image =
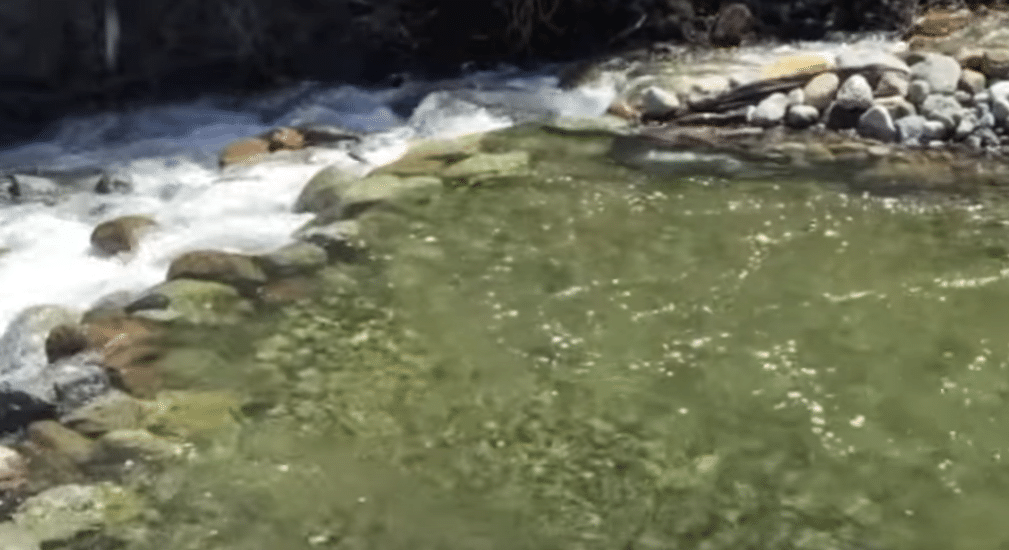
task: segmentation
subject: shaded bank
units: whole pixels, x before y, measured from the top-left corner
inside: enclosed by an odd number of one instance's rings
[[[464,63],[488,64],[537,60],[567,60],[661,41],[707,43],[721,3],[716,0],[494,0],[485,3],[454,0],[225,0],[214,2],[153,0],[142,2],[119,0],[9,0],[0,9],[0,112],[9,133],[30,135],[42,123],[70,110],[120,107],[125,101],[190,97],[216,90],[232,92],[260,89],[306,79],[358,83],[394,83],[399,73],[433,75],[456,71]],[[816,38],[831,30],[895,30],[907,27],[916,7],[936,4],[935,0],[903,0],[836,2],[829,0],[803,0],[789,3],[747,0],[755,33],[787,39]]]

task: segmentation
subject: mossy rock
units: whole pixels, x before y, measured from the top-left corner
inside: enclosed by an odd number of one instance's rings
[[[403,177],[422,175],[432,176],[437,175],[449,164],[460,161],[479,152],[483,134],[479,133],[465,135],[451,140],[424,140],[414,143],[408,151],[399,159],[374,171],[372,175],[393,175]]]
[[[243,298],[235,288],[222,283],[189,279],[177,279],[160,284],[149,290],[147,294],[157,294],[168,298],[168,307],[164,309],[155,309],[138,311],[133,315],[157,321],[174,321],[197,325],[220,325],[237,323],[253,311],[251,304]]]
[[[165,391],[160,393],[150,406],[144,422],[145,428],[155,435],[186,440],[197,440],[206,438],[237,425],[236,417],[242,403],[236,394],[226,391]]]
[[[294,212],[299,213],[320,213],[335,208],[339,205],[343,195],[348,187],[361,178],[335,167],[326,167],[311,178],[295,201]]]
[[[526,151],[513,151],[501,153],[481,153],[454,164],[444,171],[444,177],[454,179],[467,179],[491,176],[503,176],[520,174],[528,169],[530,164],[530,154]]]
[[[42,543],[53,543],[68,540],[82,533],[103,532],[113,535],[124,533],[143,514],[145,504],[142,498],[130,490],[107,482],[94,485],[62,485],[45,491],[26,500],[12,519],[18,527],[31,534]]]

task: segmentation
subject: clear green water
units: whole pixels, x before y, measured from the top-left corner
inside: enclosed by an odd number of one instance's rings
[[[352,271],[358,282],[284,313],[250,358],[217,378],[239,382],[266,404],[200,451],[186,468],[170,468],[142,487],[158,505],[142,547],[166,549],[560,549],[569,550],[752,549],[1009,549],[1009,370],[1009,289],[1004,206],[995,200],[970,208],[950,202],[856,198],[811,181],[724,181],[702,178],[662,179],[617,166],[605,157],[607,140],[558,137],[517,129],[491,141],[490,149],[526,148],[535,155],[535,174],[452,191],[426,205],[369,214],[364,223],[379,261]]]

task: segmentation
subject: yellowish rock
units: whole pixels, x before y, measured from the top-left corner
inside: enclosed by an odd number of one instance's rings
[[[817,74],[835,67],[834,61],[824,54],[812,53],[803,53],[780,58],[769,65],[762,67],[760,76],[765,79],[774,79],[805,74]]]

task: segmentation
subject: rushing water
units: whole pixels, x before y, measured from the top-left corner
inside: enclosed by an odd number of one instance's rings
[[[196,439],[186,461],[125,478],[152,507],[119,541],[84,537],[69,546],[177,549],[623,549],[996,550],[1009,545],[1009,434],[1003,426],[1009,389],[1009,265],[1005,234],[1009,206],[1000,198],[965,201],[912,196],[886,199],[846,194],[836,181],[782,177],[774,181],[652,174],[620,165],[609,157],[610,138],[561,136],[526,125],[485,138],[485,150],[531,152],[532,173],[447,191],[429,202],[367,212],[361,222],[374,257],[361,265],[339,267],[319,298],[230,331],[197,335],[189,344],[222,357],[202,378],[167,372],[174,385],[235,390],[250,401],[228,428]],[[162,142],[182,151],[173,166],[161,160],[128,161],[135,192],[121,196],[73,196],[52,206],[37,204],[0,208],[0,242],[12,251],[0,257],[0,286],[20,291],[0,295],[0,324],[23,306],[47,300],[84,306],[104,292],[156,283],[173,254],[196,246],[254,250],[280,245],[304,218],[286,213],[306,176],[328,162],[366,170],[343,150],[321,151],[310,165],[277,163],[221,174],[206,164],[207,144],[304,115],[287,103],[268,121],[241,118],[210,132],[202,122]],[[355,154],[375,163],[395,156],[408,138],[507,125],[512,119],[463,92],[413,100],[393,94],[357,110],[390,122]],[[154,210],[163,227],[132,260],[98,260],[87,253],[87,235],[97,218]],[[594,114],[607,96],[556,91],[537,79],[505,79],[481,101],[510,104],[510,117],[525,109]],[[62,159],[86,164],[95,160],[83,154]],[[404,117],[400,102],[420,104]],[[104,148],[102,155],[133,155]]]

